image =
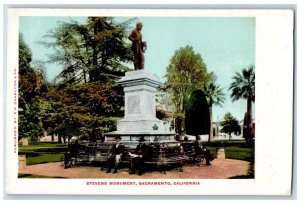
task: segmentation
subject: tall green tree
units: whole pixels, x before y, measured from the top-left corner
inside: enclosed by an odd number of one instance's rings
[[[232,91],[231,94],[232,101],[235,101],[241,99],[246,99],[247,101],[247,130],[248,131],[244,132],[245,138],[247,142],[250,142],[251,138],[252,118],[252,104],[255,100],[255,77],[254,66],[250,66],[250,67],[243,69],[241,74],[236,72],[234,78],[233,76],[233,81],[228,89]]]
[[[214,105],[219,106],[221,106],[223,102],[224,104],[225,98],[225,96],[222,89],[217,85],[216,86],[215,82],[211,82],[206,86],[204,87],[204,91],[209,108],[210,120],[210,129],[209,138],[209,142],[212,142],[213,140],[213,113],[212,109]]]
[[[166,86],[169,93],[174,104],[175,108],[174,116],[175,118],[175,131],[180,134],[184,133],[185,129],[184,126],[185,116],[185,112],[186,108],[190,105],[189,102],[192,92],[198,89],[202,90],[205,85],[210,81],[211,76],[207,72],[206,64],[204,62],[200,54],[195,52],[191,46],[186,46],[179,49],[175,51],[175,53],[171,59],[168,67],[167,68],[167,79]]]
[[[55,48],[56,52],[50,56],[49,62],[63,64],[63,69],[57,78],[58,86],[54,85],[47,94],[43,102],[44,112],[43,122],[45,127],[49,132],[58,134],[58,136],[67,139],[73,136],[83,137],[94,141],[100,137],[103,133],[116,129],[116,120],[123,115],[123,111],[124,101],[122,89],[116,82],[121,76],[125,75],[125,71],[130,70],[124,64],[132,60],[131,54],[130,45],[126,43],[127,36],[126,32],[130,21],[123,23],[117,23],[110,17],[88,17],[86,23],[80,24],[74,21],[70,23],[63,23],[49,33],[46,37],[53,40],[49,42],[41,42],[46,46]]]
[[[92,83],[75,84],[77,85],[70,84],[63,88],[53,87],[51,89],[45,96],[42,102],[43,108],[43,123],[46,130],[51,134],[56,134],[65,141],[74,136],[81,138],[86,138],[93,141],[100,139],[102,134],[116,129],[116,122],[123,114],[123,108],[124,104],[123,93],[121,87],[106,83],[94,82]]]
[[[43,44],[48,47],[53,47],[56,51],[50,58],[49,62],[56,63],[63,65],[63,69],[58,78],[64,83],[99,82],[99,81],[104,82],[108,80],[115,80],[120,76],[124,75],[124,72],[129,69],[124,64],[124,62],[128,62],[132,60],[130,46],[124,39],[127,38],[126,31],[128,23],[118,24],[114,22],[112,17],[88,17],[86,24],[80,24],[75,21],[68,23],[64,22],[54,30],[49,31],[49,33],[46,37],[53,40],[41,42]]]
[[[32,55],[30,50],[24,41],[22,36],[20,33],[19,38],[19,102],[18,119],[19,139],[26,137],[33,141],[37,140],[41,136],[43,135],[43,130],[40,115],[40,98],[46,89],[42,74],[37,70],[33,68],[32,64]]]
[[[229,135],[229,139],[231,138],[231,134],[234,133],[236,134],[241,132],[241,129],[238,121],[235,117],[230,114],[232,113],[226,113],[224,117],[224,121],[222,122],[221,123],[222,128],[221,132],[227,133]]]

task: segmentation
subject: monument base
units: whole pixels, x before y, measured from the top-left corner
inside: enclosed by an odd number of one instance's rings
[[[118,82],[124,88],[125,98],[125,117],[117,122],[117,131],[111,132],[105,134],[105,141],[114,141],[116,136],[121,136],[123,141],[133,141],[138,141],[142,135],[146,141],[151,142],[174,141],[175,132],[171,132],[164,124],[164,121],[160,120],[156,118],[155,101],[155,96],[157,89],[161,84],[157,75],[146,70],[138,70],[134,71],[126,72],[125,76],[121,78]]]
[[[133,141],[138,141],[141,136],[143,136],[146,141],[151,142],[158,142],[175,141],[175,133],[173,132],[160,132],[140,131],[129,132],[121,131],[113,131],[115,132],[110,132],[105,134],[105,140],[108,141],[114,141],[116,136],[118,136],[122,137],[122,141],[126,142]]]
[[[165,132],[166,131],[163,123],[164,122],[157,119],[147,120],[132,121],[121,119],[123,120],[118,121],[117,124],[117,131],[131,132],[135,131],[137,132],[144,131],[149,132],[151,131],[158,132],[156,131],[163,132],[161,131]]]

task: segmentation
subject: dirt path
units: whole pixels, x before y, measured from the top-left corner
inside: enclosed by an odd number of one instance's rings
[[[158,171],[148,172],[145,173],[141,176],[128,174],[128,169],[120,169],[117,174],[107,173],[105,171],[101,171],[99,167],[85,166],[76,166],[71,168],[65,169],[61,166],[60,167],[60,162],[43,164],[33,165],[28,165],[25,170],[20,170],[19,173],[27,174],[31,174],[55,177],[76,178],[124,178],[131,179],[129,178],[137,179],[135,178],[144,179],[187,179],[191,178],[206,179],[223,179],[239,175],[247,175],[248,170],[249,166],[249,162],[245,161],[228,159],[222,160],[218,160],[216,159],[212,161],[212,165],[208,166],[204,165],[202,162],[200,166],[183,166],[183,172],[179,172],[176,168],[170,171],[166,171],[166,174]]]

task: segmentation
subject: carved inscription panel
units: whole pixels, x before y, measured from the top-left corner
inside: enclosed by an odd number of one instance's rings
[[[126,103],[127,107],[127,113],[130,114],[139,114],[141,113],[140,106],[140,97],[138,95],[134,95],[132,96],[128,96],[127,105]]]

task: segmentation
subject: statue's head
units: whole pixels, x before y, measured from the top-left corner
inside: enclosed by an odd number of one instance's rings
[[[144,25],[140,22],[139,21],[136,25],[137,30],[141,31],[143,26]]]

